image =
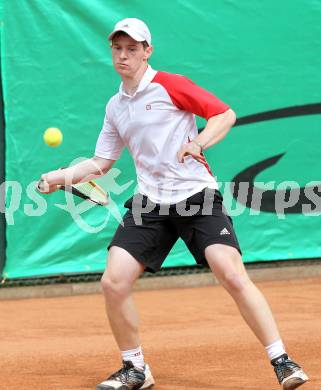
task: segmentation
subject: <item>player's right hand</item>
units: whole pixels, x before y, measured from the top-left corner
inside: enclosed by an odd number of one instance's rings
[[[46,174],[42,175],[36,186],[36,189],[41,193],[45,194],[49,194],[58,190],[59,188],[59,186],[55,184],[49,184],[46,179]]]

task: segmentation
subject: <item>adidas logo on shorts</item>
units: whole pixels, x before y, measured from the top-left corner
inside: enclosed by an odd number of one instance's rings
[[[220,233],[220,235],[230,235],[230,232],[225,228],[223,228]]]

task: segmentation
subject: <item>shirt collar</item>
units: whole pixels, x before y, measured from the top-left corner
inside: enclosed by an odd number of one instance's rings
[[[132,97],[136,95],[137,93],[142,91],[148,86],[155,76],[157,72],[158,71],[153,70],[149,64],[142,78],[136,91],[134,95],[131,96],[126,93],[123,89],[123,82],[121,82],[119,89],[119,91],[120,97],[124,96],[128,97]]]

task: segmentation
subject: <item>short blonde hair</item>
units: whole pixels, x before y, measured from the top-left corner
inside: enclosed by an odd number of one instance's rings
[[[112,40],[112,44],[115,39],[120,37],[127,36],[127,37],[130,36],[130,35],[123,31],[118,31],[113,35]],[[150,46],[149,45],[147,41],[140,41],[142,42],[137,42],[142,44],[144,49],[145,49]]]

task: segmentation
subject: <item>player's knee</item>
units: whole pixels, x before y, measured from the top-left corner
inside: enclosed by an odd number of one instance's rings
[[[114,300],[117,299],[121,299],[127,296],[130,292],[130,288],[124,280],[113,278],[107,275],[103,275],[102,279],[101,280],[101,284],[103,292],[106,298],[110,297]]]
[[[236,272],[232,272],[224,275],[223,280],[221,281],[224,286],[229,292],[234,293],[239,293],[243,291],[246,287],[250,281],[245,271],[240,273]]]

